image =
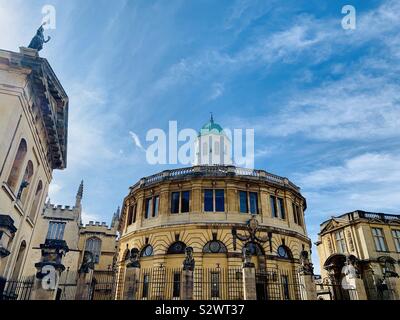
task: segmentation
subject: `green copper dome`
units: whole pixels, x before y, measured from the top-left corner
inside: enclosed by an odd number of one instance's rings
[[[223,128],[218,124],[214,122],[213,115],[212,116],[211,114],[210,121],[204,125],[203,126],[200,131],[200,135],[203,135],[211,133],[213,131],[215,132],[213,133],[223,134]]]

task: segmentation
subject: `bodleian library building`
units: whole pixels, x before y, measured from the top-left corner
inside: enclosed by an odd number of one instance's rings
[[[39,56],[39,49],[21,47],[19,52],[0,51],[0,299],[19,300],[295,300],[354,300],[375,299],[400,300],[400,216],[358,210],[340,215],[322,223],[316,247],[320,258],[321,275],[315,275],[311,259],[312,243],[307,233],[305,214],[308,205],[299,187],[288,179],[260,169],[237,168],[228,156],[231,152],[231,141],[213,117],[200,129],[196,144],[196,158],[192,166],[159,172],[133,183],[122,202],[122,207],[110,216],[110,224],[99,222],[82,223],[83,181],[78,187],[75,205],[52,204],[47,196],[53,171],[67,168],[69,99],[48,60]]]

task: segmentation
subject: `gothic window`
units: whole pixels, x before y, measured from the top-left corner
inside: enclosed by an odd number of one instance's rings
[[[180,241],[176,241],[168,248],[167,253],[168,254],[185,254],[186,244]]]
[[[101,247],[102,243],[100,239],[96,237],[90,237],[86,242],[85,250],[91,252],[93,255],[94,261],[96,264],[99,263],[101,252]]]
[[[227,249],[225,245],[220,241],[216,240],[212,240],[205,244],[205,245],[203,248],[203,253],[226,253],[227,251]]]
[[[7,183],[11,189],[15,192],[16,191],[15,189],[18,183],[19,176],[21,172],[22,167],[25,157],[27,153],[27,145],[26,140],[22,139],[19,145],[12,167],[11,171],[8,178]]]
[[[281,245],[280,247],[279,245],[277,252],[279,257],[282,258],[286,259],[290,259],[292,258],[292,254],[289,248],[283,245]]]
[[[372,228],[372,232],[375,244],[376,250],[379,251],[387,251],[387,249],[385,239],[383,234],[383,230],[380,228]]]
[[[29,217],[32,222],[34,222],[39,205],[40,200],[41,198],[43,187],[42,181],[39,181],[38,185],[36,189],[34,200],[30,211]]]
[[[48,232],[46,238],[46,239],[55,240],[63,240],[64,232],[66,223],[64,222],[60,222],[50,221],[49,224]]]
[[[24,203],[26,199],[29,190],[29,186],[31,182],[33,176],[34,170],[32,161],[29,160],[27,164],[21,184],[22,186],[22,183],[27,183],[27,186],[24,188],[20,197],[21,201]]]
[[[148,257],[153,255],[153,247],[150,245],[146,245],[141,251],[140,256],[143,257]]]

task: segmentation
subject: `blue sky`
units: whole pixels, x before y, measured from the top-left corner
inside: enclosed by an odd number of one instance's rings
[[[331,216],[358,209],[397,213],[400,205],[400,111],[399,106],[400,32],[400,3],[396,1],[264,1],[239,0],[235,1],[179,0],[165,1],[136,0],[98,1],[40,1],[0,0],[0,31],[0,48],[17,51],[19,46],[28,44],[42,19],[41,9],[44,4],[54,5],[57,13],[57,29],[45,32],[53,37],[40,54],[49,60],[70,98],[68,169],[56,172],[49,194],[53,203],[72,204],[81,178],[85,180],[84,205],[84,220],[110,221],[112,214],[132,185],[140,178],[168,168],[146,164],[145,155],[132,141],[129,132],[134,131],[142,141],[150,128],[168,128],[168,120],[177,120],[179,128],[199,128],[208,118],[211,111],[222,126],[233,128],[255,128],[256,167],[289,178],[301,187],[308,202],[306,217],[309,235],[315,242],[320,223]],[[353,4],[357,11],[357,30],[341,29],[341,9],[344,4]],[[318,268],[315,247],[313,259]]]

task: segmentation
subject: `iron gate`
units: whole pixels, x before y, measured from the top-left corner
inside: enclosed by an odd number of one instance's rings
[[[299,283],[297,274],[288,271],[276,269],[266,269],[264,270],[256,270],[256,288],[257,300],[301,300],[301,286]]]
[[[23,277],[18,280],[10,280],[0,279],[0,300],[29,300],[31,295],[35,277],[33,275],[28,277]]]

